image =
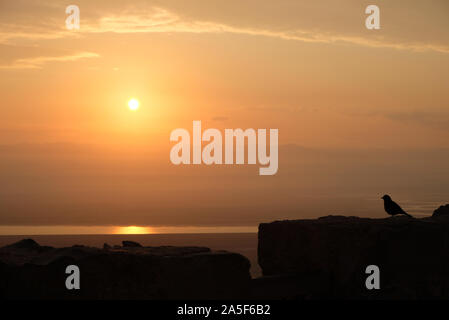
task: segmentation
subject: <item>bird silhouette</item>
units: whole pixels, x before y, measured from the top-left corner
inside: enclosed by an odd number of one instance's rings
[[[397,203],[393,201],[389,195],[385,195],[381,198],[384,200],[384,208],[387,213],[392,216],[400,214],[403,214],[409,217],[413,217],[412,216],[403,210]]]

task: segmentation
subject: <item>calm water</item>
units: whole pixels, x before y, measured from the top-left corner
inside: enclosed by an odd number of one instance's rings
[[[221,233],[219,234],[156,234],[134,235],[59,235],[9,236],[0,236],[0,246],[7,245],[25,238],[32,238],[40,244],[57,247],[71,246],[75,244],[98,247],[103,247],[104,242],[113,245],[121,245],[121,241],[126,240],[136,241],[145,246],[161,246],[165,245],[178,246],[202,246],[211,248],[213,250],[225,250],[242,254],[250,260],[251,264],[251,273],[253,277],[261,276],[261,271],[257,263],[257,233]]]

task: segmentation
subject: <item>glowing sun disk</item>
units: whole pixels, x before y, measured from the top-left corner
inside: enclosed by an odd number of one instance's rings
[[[139,104],[140,104],[138,100],[136,99],[131,99],[130,101],[129,99],[128,105],[129,109],[134,111],[138,109],[139,108]]]
[[[152,229],[148,227],[130,226],[126,226],[122,227],[117,227],[114,231],[115,234],[148,234],[152,233],[151,230]]]

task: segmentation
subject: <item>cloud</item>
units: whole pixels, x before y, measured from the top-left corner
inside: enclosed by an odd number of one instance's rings
[[[184,20],[179,16],[171,12],[161,8],[156,8],[144,15],[113,15],[102,17],[97,24],[84,26],[81,31],[88,33],[104,33],[108,32],[117,33],[210,33],[222,34],[225,33],[275,38],[283,40],[297,41],[311,43],[336,44],[347,44],[378,48],[387,48],[401,50],[407,50],[420,52],[427,51],[432,51],[442,53],[449,53],[449,46],[427,43],[390,42],[380,38],[372,38],[331,33],[297,29],[282,31],[273,31],[268,29],[239,27],[226,24],[213,22],[192,20]]]
[[[384,109],[374,110],[359,110],[343,111],[343,114],[353,117],[366,117],[364,118],[380,117],[400,123],[409,124],[418,124],[418,125],[430,127],[445,131],[449,131],[449,112],[442,110],[411,110],[407,107],[402,110],[393,111]]]
[[[49,28],[49,30],[44,30],[38,31],[34,30],[31,26],[30,28],[23,28],[23,30],[19,31],[4,32],[0,32],[0,44],[10,44],[14,42],[14,40],[20,39],[33,40],[33,41],[38,40],[49,40],[58,39],[70,36],[77,35],[73,32],[71,33],[64,30],[55,30],[55,28]]]
[[[55,39],[67,37],[77,37],[94,33],[116,33],[120,34],[141,33],[199,33],[232,34],[267,37],[283,40],[310,43],[335,44],[345,44],[376,48],[385,48],[420,52],[429,51],[447,54],[449,50],[449,45],[435,43],[413,42],[390,40],[380,37],[353,35],[329,31],[328,32],[304,29],[273,30],[269,28],[242,27],[229,24],[183,17],[169,10],[157,7],[153,7],[137,14],[130,13],[118,14],[108,14],[95,19],[85,20],[81,25],[81,29],[75,32],[69,32],[59,26],[41,30],[40,32],[21,26],[21,31],[14,31],[14,28],[9,28],[11,32],[0,32],[0,43],[9,43],[17,39],[39,40],[46,39]]]
[[[441,129],[446,131],[449,130],[449,112],[442,112],[434,111],[436,112],[422,111],[411,111],[409,112],[405,112],[387,113],[385,116],[390,119],[406,123],[410,123],[411,122],[436,128]]]
[[[14,60],[11,64],[0,65],[0,69],[41,69],[44,64],[51,62],[61,62],[76,61],[81,59],[90,58],[95,58],[100,57],[98,54],[90,52],[82,52],[63,56],[43,56],[28,58],[18,59]]]

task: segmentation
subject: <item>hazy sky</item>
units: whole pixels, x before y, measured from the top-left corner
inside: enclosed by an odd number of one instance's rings
[[[416,214],[427,213],[449,200],[449,1],[359,1],[242,0],[78,1],[42,1],[0,0],[0,225],[132,225],[245,226],[275,219],[316,217],[333,213],[378,217],[384,215],[380,196],[386,192]],[[274,176],[258,176],[258,166],[174,166],[169,162],[170,132],[178,127],[192,130],[192,120],[201,120],[204,128],[279,128],[279,172]],[[365,7],[376,3],[380,8],[381,30],[367,30],[365,26]],[[80,6],[80,30],[67,30],[65,7],[71,4]],[[133,113],[126,104],[132,97],[140,100],[140,109]]]

